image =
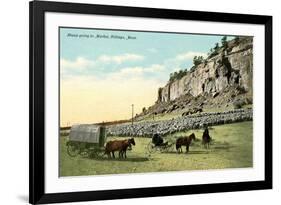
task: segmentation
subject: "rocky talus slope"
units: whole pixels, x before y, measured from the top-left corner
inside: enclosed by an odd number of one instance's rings
[[[162,135],[166,135],[172,133],[185,130],[196,129],[204,128],[205,126],[209,126],[239,122],[243,121],[252,120],[253,112],[252,114],[252,109],[237,109],[235,110],[227,111],[223,112],[201,113],[193,116],[189,116],[179,117],[171,120],[140,122],[133,124],[126,124],[112,125],[107,127],[107,134],[117,136],[134,136],[151,137],[153,133],[158,133]]]

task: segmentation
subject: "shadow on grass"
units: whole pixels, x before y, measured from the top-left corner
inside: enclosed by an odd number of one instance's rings
[[[199,150],[195,150],[193,151],[189,151],[188,154],[208,154],[211,152],[209,150],[205,150],[203,151]]]
[[[228,150],[235,147],[234,145],[229,143],[230,142],[221,142],[217,141],[216,143],[211,143],[211,146],[209,146],[213,149],[218,150]]]
[[[90,158],[88,159],[103,161],[113,161],[128,162],[141,162],[150,161],[153,159],[146,157],[133,157],[121,158],[115,157],[117,158],[100,157],[98,158]]]
[[[190,151],[186,153],[186,152],[184,149],[183,152],[178,153],[177,151],[169,152],[165,152],[161,154],[171,154],[176,155],[191,154],[207,154],[210,152],[208,150],[204,151],[198,150],[191,151],[190,149]]]
[[[214,146],[213,149],[218,150],[228,150],[235,147],[236,146]]]
[[[215,151],[224,150],[228,151],[230,149],[236,147],[232,145],[216,145],[214,146],[210,146],[208,149],[200,147],[194,146],[194,148],[197,147],[195,148],[200,148],[200,150],[191,150],[187,153],[186,152],[184,148],[181,153],[176,152],[178,151],[166,152],[162,153],[164,154],[208,154]]]
[[[212,140],[208,149],[207,149],[200,143],[195,143],[190,147],[199,148],[197,149],[212,150],[230,150],[228,149],[233,148],[235,147],[234,145],[229,143],[229,142],[222,141],[218,141]]]

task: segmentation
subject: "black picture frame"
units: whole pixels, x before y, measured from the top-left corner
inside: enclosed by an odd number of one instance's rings
[[[29,127],[30,137],[29,150],[30,154],[29,175],[29,202],[34,204],[82,201],[101,200],[131,198],[176,195],[222,192],[269,189],[272,189],[272,16],[237,14],[208,12],[147,8],[143,8],[119,6],[112,6],[85,4],[54,2],[38,1],[32,1],[29,6],[30,18],[30,28],[29,33],[30,51],[30,86],[29,84],[30,100],[29,115],[30,129]],[[45,163],[44,159],[45,149],[44,141],[45,121],[45,76],[44,67],[45,63],[44,54],[44,49],[45,27],[44,16],[45,12],[53,12],[106,15],[117,16],[143,17],[169,19],[194,20],[200,21],[255,24],[265,25],[265,77],[265,131],[264,135],[265,139],[265,180],[261,181],[254,181],[229,183],[186,185],[162,187],[127,189],[99,191],[72,192],[70,193],[45,193]]]

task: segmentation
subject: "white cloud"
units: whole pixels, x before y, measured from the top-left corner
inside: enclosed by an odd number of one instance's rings
[[[154,73],[155,72],[160,72],[164,70],[165,70],[165,66],[163,65],[158,64],[154,64],[148,67],[145,67],[144,70],[146,72]]]
[[[150,51],[149,52],[153,53],[157,53],[159,51],[155,48],[150,48],[146,50]]]
[[[128,68],[124,68],[120,70],[121,71],[116,73],[125,74],[143,74],[144,70],[142,67],[126,67]]]
[[[127,67],[123,68],[119,71],[111,74],[108,76],[113,80],[118,79],[122,79],[126,80],[129,78],[137,78],[141,77],[145,74],[159,73],[165,70],[165,66],[164,65],[156,64],[152,64],[151,66],[145,67],[139,66],[131,67]]]
[[[99,69],[99,70],[104,68],[104,65],[110,63],[121,64],[128,61],[139,61],[143,59],[144,57],[140,55],[134,54],[124,53],[126,54],[118,55],[102,55],[93,60],[88,59],[84,57],[78,57],[74,60],[70,60],[63,58],[60,60],[61,70],[63,74],[70,74],[73,72],[79,72],[84,71],[90,68],[93,69]]]
[[[125,54],[112,56],[110,55],[103,55],[99,57],[98,58],[97,60],[101,62],[110,63],[115,63],[119,64],[129,61],[139,61],[144,59],[144,57],[140,55],[127,53]]]
[[[194,56],[203,56],[205,59],[207,56],[207,54],[202,52],[198,52],[188,51],[190,52],[182,53],[180,54],[175,57],[175,60],[183,61],[185,60],[189,60],[194,58]]]
[[[61,68],[66,69],[70,68],[71,69],[77,69],[82,70],[90,66],[93,66],[95,64],[94,61],[89,60],[83,57],[78,57],[73,61],[65,59],[62,58],[60,62]]]

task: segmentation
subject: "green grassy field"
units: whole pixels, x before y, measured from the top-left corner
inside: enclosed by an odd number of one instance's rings
[[[132,151],[127,152],[127,159],[109,159],[105,156],[101,158],[87,158],[79,156],[73,158],[67,155],[66,146],[67,136],[60,137],[60,176],[98,175],[103,174],[137,173],[146,172],[174,171],[187,170],[198,170],[215,169],[252,167],[253,163],[252,148],[252,121],[248,122],[244,122],[210,127],[209,132],[212,138],[214,139],[209,150],[204,149],[201,145],[201,139],[203,130],[193,130],[185,132],[180,132],[166,137],[164,140],[175,141],[177,137],[188,135],[194,132],[196,136],[197,140],[192,143],[189,153],[177,154],[175,149],[168,153],[163,153],[157,152],[153,154],[148,153],[146,145],[151,141],[151,138],[135,138],[136,146],[134,146]],[[121,138],[115,137],[110,137],[107,140]],[[117,152],[115,156],[119,156]]]

